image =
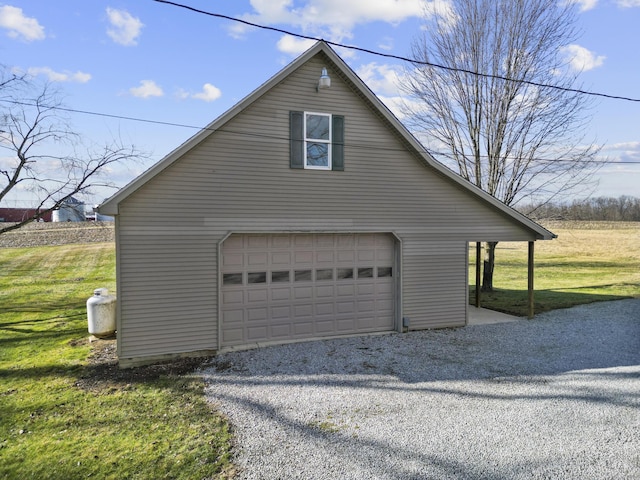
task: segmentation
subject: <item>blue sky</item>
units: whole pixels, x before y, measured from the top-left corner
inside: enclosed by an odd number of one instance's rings
[[[150,0],[125,1],[79,0],[0,0],[0,63],[15,71],[26,72],[40,80],[53,82],[63,94],[65,106],[72,109],[202,127],[227,110],[304,51],[311,44],[279,33],[246,28],[236,23],[206,16]],[[192,7],[386,53],[408,56],[412,39],[419,34],[425,7],[432,13],[447,11],[447,0],[181,0]],[[583,36],[564,50],[580,70],[584,89],[640,99],[640,0],[579,0],[579,25]],[[603,152],[614,164],[603,168],[598,175],[600,184],[594,195],[640,195],[640,163],[640,147],[640,103],[601,99],[594,103],[588,135],[604,145]],[[94,143],[105,143],[116,137],[150,154],[145,165],[132,164],[111,173],[120,187],[198,131],[194,129],[74,113],[68,115],[76,131]],[[393,109],[400,95],[393,81],[402,68],[399,62],[367,54],[338,50],[350,66]],[[97,202],[110,193],[99,192],[92,202]]]

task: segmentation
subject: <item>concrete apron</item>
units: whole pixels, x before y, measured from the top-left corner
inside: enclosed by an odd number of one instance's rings
[[[479,325],[501,323],[523,320],[526,317],[520,317],[509,315],[504,313],[498,312],[483,308],[479,308],[469,305],[468,316],[468,325]]]

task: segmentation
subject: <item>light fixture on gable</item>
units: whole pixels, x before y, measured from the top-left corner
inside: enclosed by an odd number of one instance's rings
[[[320,89],[325,89],[330,87],[331,83],[331,79],[328,74],[326,68],[323,68],[318,83],[315,90],[319,92]]]

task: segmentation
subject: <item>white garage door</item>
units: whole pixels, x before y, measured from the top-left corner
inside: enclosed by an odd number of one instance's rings
[[[390,234],[234,234],[224,241],[222,248],[222,320],[221,346],[232,346],[268,341],[277,341],[359,333],[389,331],[394,329],[394,303],[393,298],[395,273],[393,269],[394,241]]]

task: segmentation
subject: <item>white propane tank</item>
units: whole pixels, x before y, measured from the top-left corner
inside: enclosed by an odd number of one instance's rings
[[[99,288],[94,290],[94,295],[87,300],[87,307],[88,329],[89,333],[99,338],[112,336],[116,331],[116,297],[108,294],[108,289],[104,288]]]

